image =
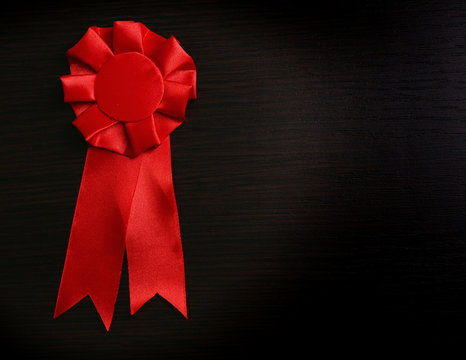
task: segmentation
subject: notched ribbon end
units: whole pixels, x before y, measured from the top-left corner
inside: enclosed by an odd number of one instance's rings
[[[135,315],[140,309],[144,305],[150,300],[157,297],[157,296],[163,299],[169,303],[182,314],[185,319],[188,319],[187,309],[186,302],[186,298],[180,300],[176,299],[170,300],[163,296],[158,292],[154,292],[153,294],[145,297],[137,296],[131,297],[130,295],[131,300],[130,307],[130,314]]]
[[[67,311],[76,305],[85,298],[89,297],[101,319],[107,331],[109,331],[112,322],[114,311],[114,305],[109,307],[109,305],[104,303],[100,301],[94,296],[94,297],[89,293],[82,296],[77,300],[76,300],[71,303],[66,303],[62,301],[58,300],[55,309],[53,316],[53,319],[55,319],[62,315]]]

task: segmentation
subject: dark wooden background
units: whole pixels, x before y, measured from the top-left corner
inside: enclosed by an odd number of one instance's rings
[[[403,344],[462,343],[466,336],[466,6],[461,2],[444,1],[412,2],[375,1],[330,2],[309,8],[295,0],[283,3],[190,1],[98,1],[28,2],[15,1],[12,8],[2,9],[0,29],[0,143],[1,168],[0,311],[1,336],[8,348],[32,358],[87,359],[218,359],[243,358],[255,351],[294,359],[301,350],[311,355],[319,347],[364,349],[376,343],[382,351]],[[52,318],[87,146],[71,123],[74,114],[63,100],[58,76],[68,73],[65,51],[76,43],[90,25],[111,26],[114,20],[138,20],[163,36],[175,35],[197,63],[199,98],[188,106],[188,121],[172,135],[174,177],[185,257],[189,321],[158,296],[149,302],[135,316],[130,316],[126,262],[111,330],[107,333],[88,298],[57,319]]]

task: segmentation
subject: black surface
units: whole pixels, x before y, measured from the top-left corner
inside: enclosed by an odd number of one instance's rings
[[[24,4],[17,2],[0,16],[0,137],[1,175],[0,310],[2,335],[7,347],[30,358],[90,359],[241,358],[258,350],[268,354],[288,354],[283,358],[295,358],[302,349],[308,354],[323,345],[328,349],[365,349],[375,343],[381,352],[404,344],[461,343],[466,335],[466,119],[466,6],[461,2],[330,2],[307,10],[296,1],[280,5],[240,2],[76,2]],[[88,298],[57,319],[52,318],[87,146],[71,123],[74,114],[64,102],[58,76],[68,72],[64,51],[73,46],[90,25],[111,26],[114,20],[137,20],[163,36],[175,35],[197,64],[199,99],[188,104],[188,121],[172,135],[174,178],[185,258],[189,321],[158,296],[149,302],[135,315],[130,317],[126,263],[111,330],[107,333]]]

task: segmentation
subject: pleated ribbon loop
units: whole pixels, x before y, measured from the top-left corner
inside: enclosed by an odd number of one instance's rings
[[[111,28],[90,27],[83,37],[67,53],[71,73],[61,77],[64,93],[64,101],[70,104],[76,115],[73,124],[82,134],[89,145],[70,235],[69,243],[57,300],[54,317],[59,316],[89,294],[108,331],[112,320],[119,284],[123,259],[126,250],[128,265],[131,311],[131,315],[156,294],[162,296],[187,318],[184,266],[178,215],[172,178],[170,140],[168,135],[183,122],[188,100],[196,98],[196,70],[193,60],[182,48],[174,37],[166,39],[154,33],[140,23],[129,21],[117,21]]]

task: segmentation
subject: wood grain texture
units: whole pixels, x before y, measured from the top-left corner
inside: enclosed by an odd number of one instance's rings
[[[287,354],[286,359],[323,345],[365,347],[371,344],[396,346],[402,343],[463,341],[466,331],[466,120],[466,7],[460,2],[334,2],[304,10],[297,1],[279,5],[242,2],[220,3],[208,1],[165,2],[139,1],[52,2],[26,6],[20,3],[0,16],[0,119],[1,203],[0,279],[1,331],[7,346],[32,358],[87,359],[224,359],[244,357],[256,350],[269,354]],[[172,135],[174,179],[185,256],[189,321],[158,296],[149,302],[135,315],[130,317],[126,262],[111,330],[107,334],[88,298],[54,321],[52,317],[87,146],[71,124],[73,113],[63,101],[58,77],[68,71],[64,54],[91,25],[110,26],[114,20],[137,20],[163,36],[175,35],[197,64],[199,99],[188,104],[188,121]]]

